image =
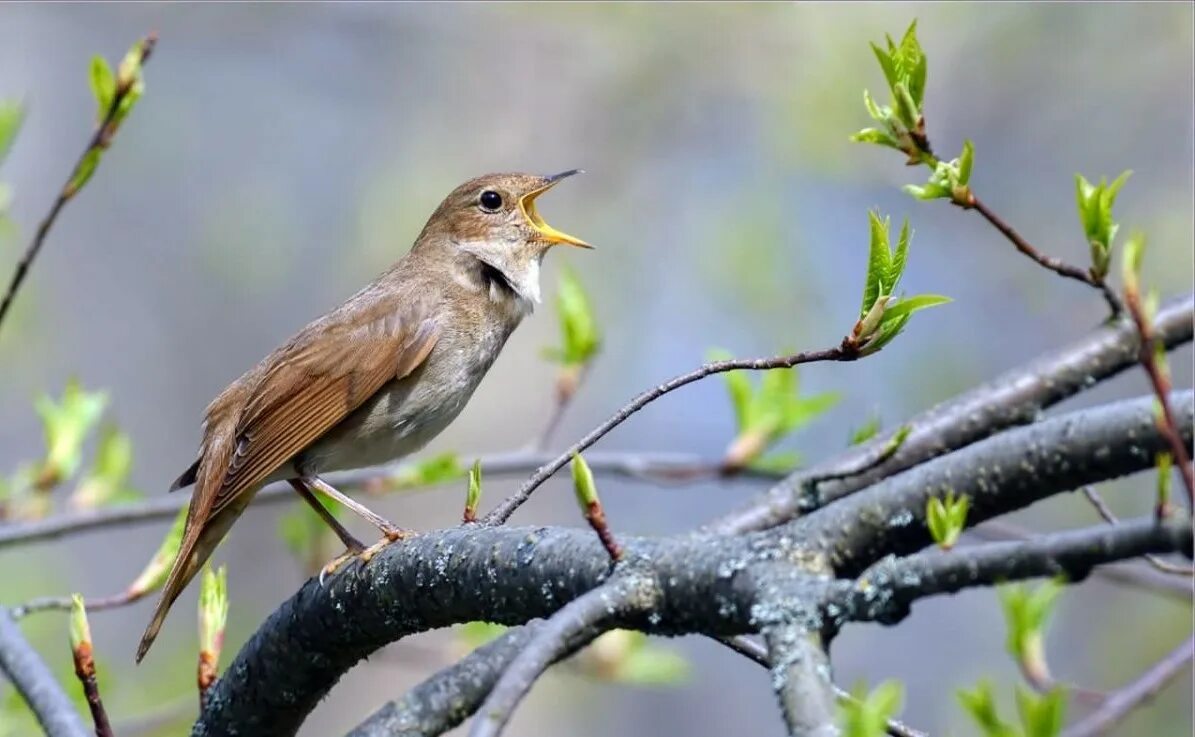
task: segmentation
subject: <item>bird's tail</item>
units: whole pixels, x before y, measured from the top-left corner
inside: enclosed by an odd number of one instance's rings
[[[153,643],[173,603],[207,561],[243,510],[245,504],[231,504],[204,523],[196,523],[193,518],[193,509],[190,513],[182,543],[151,619],[141,639],[136,656],[136,662],[140,663]]]

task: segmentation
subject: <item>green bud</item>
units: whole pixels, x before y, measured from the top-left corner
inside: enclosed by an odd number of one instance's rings
[[[464,517],[464,521],[469,522],[475,521],[476,517],[476,511],[479,505],[482,491],[481,478],[481,463],[479,458],[474,463],[470,470],[468,484]]]
[[[72,594],[72,603],[69,621],[69,634],[72,651],[78,651],[80,647],[91,648],[91,635],[84,602],[82,595]]]
[[[587,513],[592,505],[596,505],[600,503],[593,474],[588,465],[580,454],[574,454],[571,465],[575,495],[582,512]]]
[[[198,615],[200,646],[201,652],[210,653],[217,658],[222,647],[229,605],[227,591],[227,571],[224,565],[213,571],[209,565],[203,569],[199,596]]]
[[[164,582],[178,554],[185,528],[188,508],[184,506],[177,513],[171,528],[150,561],[126,591],[131,597],[139,597],[160,587]]]

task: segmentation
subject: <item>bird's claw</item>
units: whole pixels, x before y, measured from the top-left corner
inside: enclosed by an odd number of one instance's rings
[[[335,574],[341,567],[355,559],[359,559],[363,563],[367,564],[377,553],[390,544],[410,536],[412,532],[396,527],[391,527],[383,530],[384,537],[372,546],[353,549],[349,549],[323,566],[318,577],[319,586],[324,587],[327,577]]]

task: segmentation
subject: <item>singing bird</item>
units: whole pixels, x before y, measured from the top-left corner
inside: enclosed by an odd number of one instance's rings
[[[347,547],[346,556],[369,558],[378,547],[403,536],[402,530],[325,483],[319,474],[389,462],[420,449],[456,419],[513,331],[540,300],[539,269],[546,251],[556,243],[589,248],[587,243],[548,226],[536,209],[536,198],[577,170],[550,176],[491,174],[471,180],[454,189],[433,213],[409,252],[376,280],[329,313],[318,318],[225,389],[206,409],[198,460],[177,479],[171,491],[194,484],[181,546],[136,656],[140,663],[157,635],[172,603],[204,564],[261,486],[285,479],[333,529]],[[368,549],[339,524],[314,496],[315,490],[337,500],[376,525],[385,534],[382,542]]]

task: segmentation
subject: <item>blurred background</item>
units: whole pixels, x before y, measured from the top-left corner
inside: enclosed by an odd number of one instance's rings
[[[1098,294],[1034,267],[979,218],[939,202],[917,203],[899,188],[926,178],[893,151],[848,142],[848,135],[868,124],[862,89],[887,97],[868,42],[900,34],[914,17],[929,60],[927,115],[931,141],[948,158],[970,137],[977,149],[973,187],[1042,250],[1081,264],[1088,259],[1074,204],[1074,172],[1093,178],[1135,171],[1116,206],[1123,230],[1148,233],[1145,281],[1170,296],[1192,286],[1192,5],[1178,4],[521,5],[101,5],[7,4],[0,8],[0,97],[23,100],[28,117],[0,176],[12,188],[11,225],[0,234],[0,274],[5,279],[91,133],[94,111],[86,73],[93,53],[115,60],[149,28],[161,33],[143,97],[86,190],[65,210],[0,336],[0,476],[44,453],[33,396],[59,393],[70,376],[111,395],[108,416],[133,438],[135,487],[154,497],[194,458],[202,409],[215,393],[303,325],[348,296],[405,252],[430,212],[455,184],[487,171],[587,169],[543,201],[548,221],[597,245],[596,252],[553,252],[544,267],[545,305],[517,333],[461,418],[423,454],[457,450],[463,458],[517,447],[540,431],[552,408],[555,371],[540,350],[558,339],[551,303],[562,263],[573,267],[589,290],[606,339],[601,354],[556,437],[556,446],[578,437],[639,390],[700,363],[712,346],[749,356],[835,344],[854,319],[867,251],[867,208],[911,220],[916,231],[904,288],[951,295],[955,303],[918,316],[900,339],[873,360],[801,369],[803,392],[838,391],[844,400],[784,446],[812,462],[844,448],[851,431],[876,414],[887,426],[1090,329],[1105,313]],[[783,734],[767,672],[705,640],[686,638],[664,644],[690,660],[690,678],[676,687],[633,688],[562,673],[544,680],[518,712],[511,735]],[[846,685],[896,678],[908,686],[904,718],[933,734],[973,734],[953,692],[989,675],[1009,713],[1016,668],[1004,650],[1004,625],[994,590],[921,602],[900,627],[852,626],[833,645],[837,680]],[[1092,580],[1064,594],[1046,646],[1057,677],[1097,689],[1115,688],[1188,636],[1190,605]],[[91,617],[107,705],[122,734],[179,734],[194,715],[194,585],[176,606],[154,651],[139,669],[131,658],[151,602]],[[119,592],[141,568],[167,527],[162,523],[0,551],[0,601],[10,605],[36,595]],[[276,534],[288,504],[251,508],[215,559],[228,564],[232,607],[224,661],[307,576]],[[302,735],[337,735],[450,660],[454,634],[438,631],[392,646],[352,671],[311,716]],[[735,432],[724,385],[714,378],[651,405],[603,441],[599,449],[684,451],[717,458]],[[762,490],[750,481],[669,487],[599,478],[609,519],[618,533],[671,533],[691,528]],[[371,506],[403,525],[425,529],[456,523],[461,483],[446,490],[373,499]],[[1117,734],[1190,735],[1192,706],[1189,674],[1126,723]],[[1087,525],[1098,519],[1079,496],[1069,494],[1016,515],[1012,521],[1037,530]],[[581,525],[564,479],[549,484],[514,521]],[[46,612],[22,626],[65,677],[70,668],[63,615]],[[1132,516],[1150,509],[1154,479],[1147,474],[1102,489],[1115,510]],[[1144,375],[1133,370],[1065,407],[1145,393]],[[8,685],[0,683],[0,734],[30,734]],[[1171,357],[1177,385],[1191,386],[1190,347]],[[485,483],[492,504],[518,477]]]

